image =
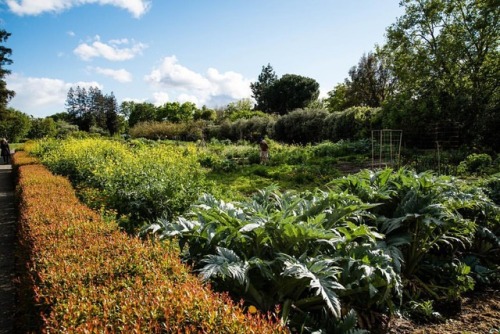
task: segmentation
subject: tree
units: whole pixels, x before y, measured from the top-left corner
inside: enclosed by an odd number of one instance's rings
[[[70,88],[67,95],[66,106],[70,121],[74,124],[78,126],[80,130],[86,131],[90,131],[90,128],[95,125],[95,120],[96,118],[94,112],[96,107],[93,102],[89,97],[90,96],[95,97],[95,91],[91,86],[91,91],[90,95],[84,87],[77,86],[76,89]]]
[[[366,55],[364,54],[359,61],[358,65],[351,68],[349,72],[349,78],[345,82],[347,88],[346,93],[346,98],[350,107],[357,106],[380,107],[385,100],[393,91],[395,81],[389,70],[385,65],[382,56],[371,52]]]
[[[328,98],[326,98],[327,109],[331,112],[341,111],[347,109],[350,105],[347,99],[347,85],[344,83],[340,83],[335,86],[334,89],[328,92]]]
[[[131,128],[135,125],[141,122],[151,122],[157,120],[157,109],[152,103],[146,102],[141,103],[129,102],[126,107],[130,111],[128,119],[129,127]]]
[[[109,95],[105,95],[104,100],[105,120],[106,128],[112,136],[120,131],[120,127],[121,123],[118,111],[118,105],[115,97],[113,92]]]
[[[331,112],[342,111],[351,107],[357,106],[380,107],[385,100],[394,93],[395,80],[383,54],[378,54],[370,52],[368,54],[364,54],[359,61],[357,66],[353,66],[349,71],[349,77],[345,79],[344,83],[337,84],[332,91],[328,92],[328,108]]]
[[[30,130],[28,134],[28,138],[35,139],[46,137],[54,137],[57,132],[57,127],[56,123],[53,118],[49,117],[44,118],[35,118],[31,120],[31,126]]]
[[[272,111],[269,104],[269,89],[278,79],[271,65],[270,66],[269,62],[267,66],[262,66],[262,70],[257,82],[251,83],[250,87],[252,91],[253,95],[252,96],[256,101],[255,109],[268,113],[271,113]]]
[[[466,144],[474,140],[499,148],[498,135],[495,143],[487,139],[488,135],[496,132],[494,126],[499,126],[500,66],[500,9],[496,0],[402,0],[401,5],[405,7],[405,14],[387,29],[387,44],[379,50],[390,60],[391,69],[398,80],[397,88],[398,94],[391,102],[393,105],[391,119],[405,119],[419,111],[427,110],[418,121],[423,125],[443,121],[456,123]]]
[[[3,45],[11,35],[11,34],[2,29],[0,31],[0,94],[0,111],[6,108],[7,104],[12,97],[14,97],[15,93],[14,91],[7,89],[7,85],[4,77],[11,73],[10,70],[5,69],[5,66],[12,64],[13,61],[8,57],[12,54],[12,49],[8,48]]]
[[[201,109],[196,109],[193,116],[194,120],[201,120],[212,121],[216,119],[216,111],[207,107],[208,106],[203,105]]]
[[[28,133],[30,129],[31,125],[31,120],[30,116],[26,115],[20,111],[13,108],[8,108],[6,109],[0,109],[0,137],[6,138],[11,142],[16,142],[24,138]]]
[[[313,101],[317,99],[319,95],[319,84],[314,79],[294,74],[285,74],[278,80],[272,84],[269,88],[268,105],[273,112],[283,115],[288,113],[296,109],[304,108]]]
[[[120,127],[119,109],[114,94],[104,95],[98,87],[89,87],[88,90],[77,86],[75,90],[72,86],[68,91],[66,103],[67,113],[67,120],[78,126],[80,130],[89,131],[95,127],[101,132],[108,132],[112,135],[118,132]]]

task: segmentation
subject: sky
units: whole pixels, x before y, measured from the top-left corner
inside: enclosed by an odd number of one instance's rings
[[[251,97],[250,83],[256,81],[264,65],[270,64],[279,78],[285,74],[295,74],[315,79],[320,85],[321,98],[346,78],[351,67],[356,65],[361,57],[384,43],[386,30],[404,12],[396,0],[0,0],[0,28],[12,34],[4,45],[12,50],[13,65],[4,66],[12,72],[6,79],[8,89],[16,91],[16,95],[8,105],[34,117],[44,117],[64,111],[68,90],[72,87],[98,87],[104,95],[113,93],[119,104],[124,101],[149,102],[159,105],[169,102],[193,102],[198,106],[223,107],[232,102]]]

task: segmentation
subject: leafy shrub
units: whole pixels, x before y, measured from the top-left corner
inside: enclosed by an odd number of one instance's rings
[[[387,309],[393,307],[393,298],[400,294],[400,281],[392,266],[392,259],[376,246],[382,236],[363,223],[373,218],[366,211],[372,205],[366,205],[353,196],[331,192],[281,193],[272,187],[261,191],[248,201],[227,203],[205,194],[186,216],[173,220],[162,220],[145,230],[158,232],[162,238],[176,238],[179,242],[186,260],[218,289],[229,292],[236,298],[243,298],[264,311],[272,309],[276,303],[283,304],[281,318],[292,327],[306,328],[306,332],[323,329],[339,328],[342,322],[343,309]]]
[[[366,138],[371,138],[371,129],[380,129],[381,125],[381,108],[359,107],[352,107],[340,112],[334,112],[326,117],[322,128],[324,133],[323,138],[333,141],[346,140],[352,140]]]
[[[248,119],[246,118],[240,118],[233,121],[225,120],[221,124],[217,125],[208,126],[205,131],[206,138],[210,139],[215,138],[220,140],[224,139],[228,139],[234,142],[241,140],[249,140],[254,142],[258,140],[259,137],[269,135],[274,125],[274,117],[267,115],[265,116],[254,116]]]
[[[165,215],[174,216],[183,212],[197,198],[199,193],[206,190],[204,180],[204,172],[198,162],[196,154],[196,149],[192,144],[183,148],[168,144],[148,145],[135,143],[130,147],[119,142],[105,139],[92,139],[74,140],[57,141],[50,140],[38,142],[38,146],[32,147],[32,152],[40,157],[41,161],[49,167],[55,173],[68,176],[75,185],[100,189],[105,206],[116,211],[118,215],[130,217],[131,226],[123,226],[130,230],[146,221],[153,220]]]
[[[21,304],[26,308],[20,314],[24,332],[71,333],[195,333],[289,333],[283,326],[271,319],[271,315],[248,314],[225,295],[216,294],[189,273],[188,269],[180,263],[178,249],[171,244],[139,240],[118,231],[116,224],[104,222],[96,213],[79,203],[67,179],[50,174],[46,168],[38,164],[18,166],[19,175],[20,213],[19,227],[20,257],[26,267],[21,276],[20,283],[21,301],[32,296],[35,309],[27,308],[28,303]],[[16,156],[14,163],[25,159],[25,153]],[[30,315],[41,315],[33,320]]]
[[[329,141],[325,141],[314,146],[312,148],[314,156],[319,157],[338,157],[355,154],[367,154],[371,152],[371,141],[368,139],[362,139],[357,141],[341,140],[335,143]]]
[[[324,122],[329,112],[322,110],[299,109],[293,111],[286,115],[280,117],[276,122],[274,126],[273,137],[275,140],[287,143],[292,143],[303,144],[320,142],[325,139],[322,136],[322,129],[324,125]]]
[[[437,177],[428,172],[417,174],[411,170],[403,169],[393,172],[390,168],[379,172],[365,171],[333,181],[331,186],[340,191],[346,191],[360,197],[364,202],[381,203],[370,211],[378,216],[377,223],[378,230],[386,235],[386,239],[380,244],[393,254],[397,268],[403,276],[409,298],[424,298],[456,300],[459,295],[473,287],[472,275],[465,263],[465,257],[473,250],[473,246],[477,239],[477,230],[500,224],[500,209],[496,206],[477,188],[464,188],[461,183],[448,176]]]
[[[178,123],[166,122],[142,122],[135,125],[130,129],[129,133],[133,138],[162,139],[171,139],[187,141],[195,141],[203,138],[203,132],[206,126],[206,123],[202,121],[191,121],[189,122]]]
[[[474,153],[468,156],[467,156],[465,160],[460,163],[457,170],[458,174],[462,175],[471,174],[482,174],[486,172],[487,168],[491,166],[493,161],[490,155],[484,153],[480,154]]]

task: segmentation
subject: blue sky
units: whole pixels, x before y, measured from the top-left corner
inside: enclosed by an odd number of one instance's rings
[[[250,83],[256,81],[263,66],[270,63],[279,77],[285,74],[297,74],[315,79],[319,83],[322,96],[347,77],[349,68],[355,65],[363,54],[373,50],[375,45],[384,43],[385,29],[404,13],[397,0],[0,0],[0,27],[12,34],[5,45],[13,50],[11,58],[14,62],[9,68],[13,73],[6,78],[8,87],[17,93],[8,105],[36,117],[43,117],[64,111],[66,96],[70,87],[98,86],[105,95],[113,92],[119,103],[126,100],[162,104],[168,101],[193,102],[199,106],[220,107],[237,100],[251,97]]]

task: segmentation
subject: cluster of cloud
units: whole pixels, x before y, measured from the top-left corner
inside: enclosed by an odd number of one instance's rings
[[[32,116],[43,117],[65,111],[64,107],[68,92],[71,87],[81,86],[82,88],[95,87],[102,89],[102,85],[95,81],[87,82],[82,82],[68,83],[60,79],[27,77],[14,73],[6,78],[8,88],[17,92],[10,104],[15,108],[24,112],[31,110],[38,110],[37,114]]]
[[[103,58],[112,61],[123,61],[132,59],[141,54],[143,50],[148,46],[140,42],[130,41],[127,39],[111,40],[106,43],[102,42],[99,36],[95,36],[91,43],[81,43],[74,49],[73,53],[83,60],[88,61],[94,58],[102,57]]]
[[[115,6],[129,11],[135,18],[139,18],[147,12],[151,6],[151,0],[6,0],[6,3],[12,12],[18,15],[38,15],[47,12],[62,12],[76,6],[87,4],[95,4]]]
[[[148,74],[144,76],[144,80],[149,87],[150,93],[150,98],[139,97],[124,98],[121,100],[132,100],[138,102],[148,101],[160,106],[168,101],[192,102],[199,106],[206,105],[212,107],[225,105],[230,102],[241,99],[251,97],[250,81],[238,73],[230,71],[222,73],[214,68],[209,68],[205,74],[198,73],[180,64],[175,56],[164,57],[162,62]],[[68,89],[78,86],[87,88],[91,86],[104,90],[104,86],[96,81],[65,82],[64,80],[49,78],[37,78],[24,76],[16,73],[7,77],[8,88],[16,91],[16,95],[10,103],[11,107],[30,113],[29,110],[38,110],[33,116],[42,117],[64,111]],[[122,83],[128,83],[133,81],[131,73],[124,69],[117,70],[105,68],[88,66],[87,70],[113,79]]]
[[[132,74],[125,69],[118,69],[118,70],[106,68],[96,67],[89,67],[88,69],[93,72],[109,77],[121,83],[125,83],[132,82]]]
[[[149,74],[144,77],[145,81],[152,86],[164,91],[171,92],[177,96],[177,100],[181,102],[188,101],[196,103],[198,105],[213,105],[218,102],[222,102],[247,98],[251,97],[250,80],[244,78],[241,74],[231,71],[220,73],[216,68],[209,68],[206,74],[200,74],[180,64],[175,56],[170,56],[164,58],[160,65],[152,70]]]

